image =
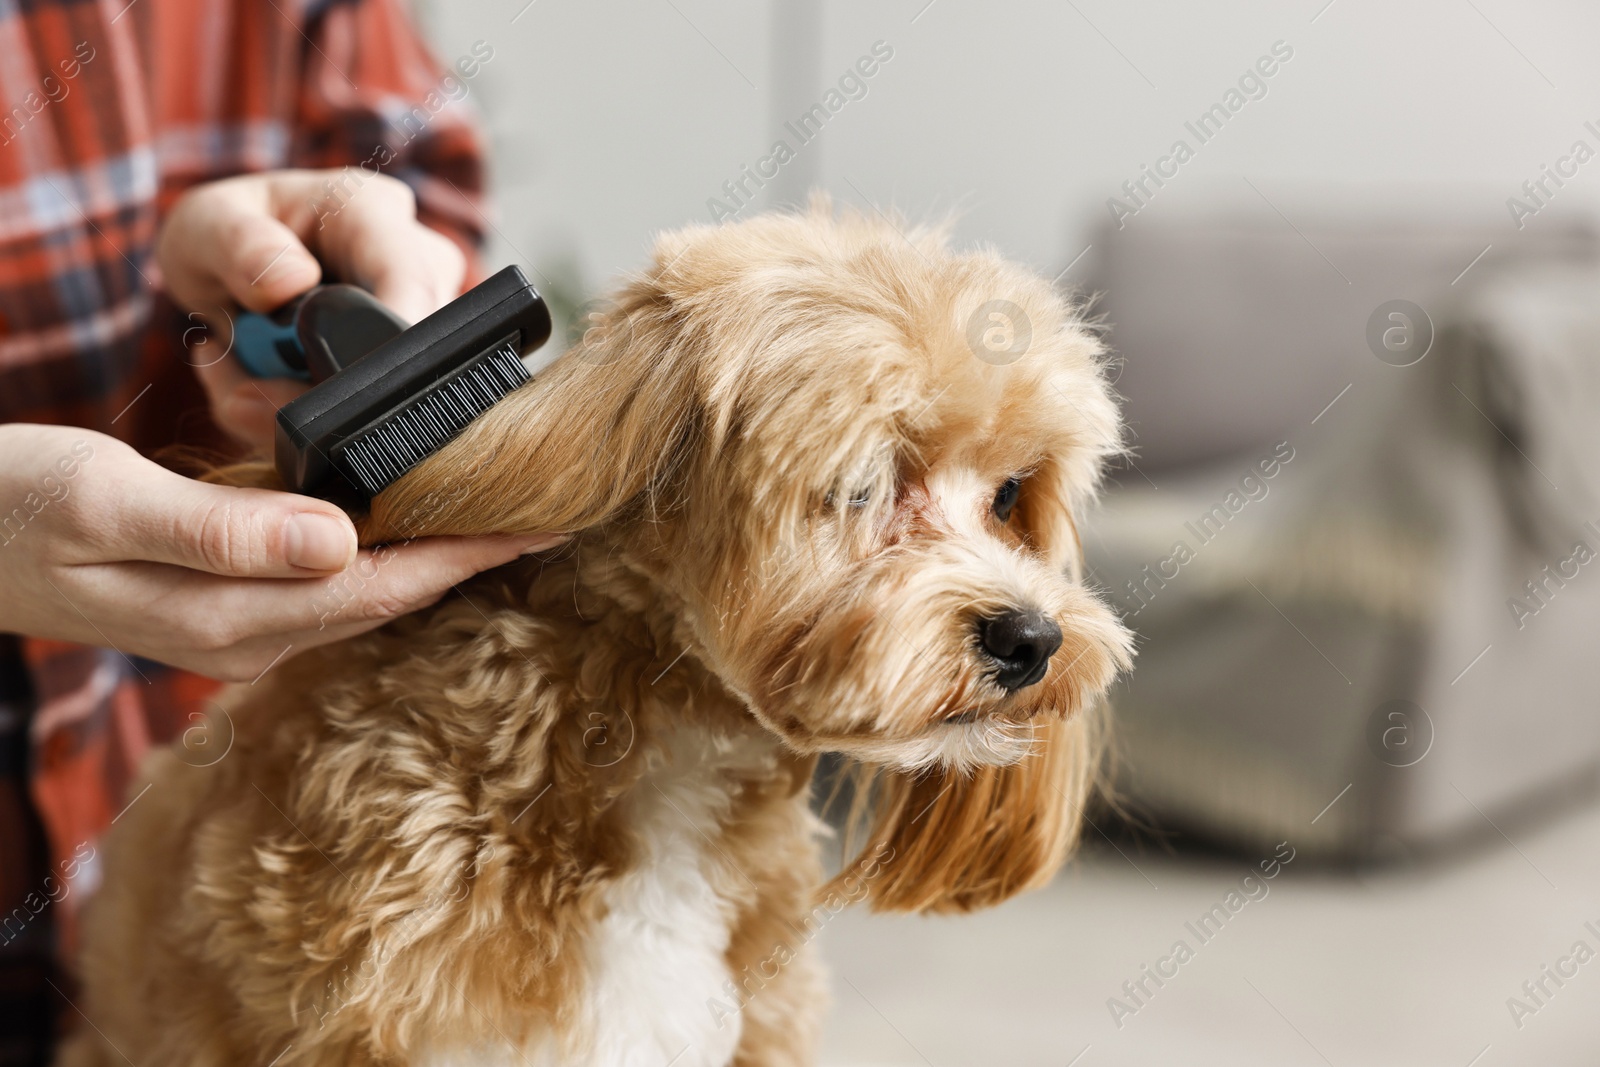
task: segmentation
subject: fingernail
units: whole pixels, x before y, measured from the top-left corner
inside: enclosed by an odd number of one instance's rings
[[[307,249],[290,244],[273,252],[258,269],[253,264],[245,269],[250,288],[275,293],[287,286],[299,291],[315,283],[321,272],[320,266]]]
[[[348,524],[323,513],[307,512],[292,516],[287,522],[285,530],[286,556],[291,565],[305,569],[320,571],[341,570],[351,562],[356,546],[353,532]]]
[[[292,248],[284,256],[278,267],[283,273],[286,280],[296,273],[304,274],[315,271],[320,278],[321,269],[320,265],[313,255],[305,248]],[[277,272],[267,271],[268,276]]]

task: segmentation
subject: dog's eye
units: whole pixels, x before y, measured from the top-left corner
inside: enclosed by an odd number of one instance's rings
[[[864,508],[870,503],[872,491],[870,485],[850,490],[846,495],[845,502],[850,509],[858,510]],[[837,494],[830,490],[824,498],[824,505],[830,508],[835,507],[837,500]]]
[[[992,504],[992,512],[1001,523],[1006,523],[1009,519],[1018,499],[1021,483],[1019,478],[1013,477],[1008,479],[998,490]]]

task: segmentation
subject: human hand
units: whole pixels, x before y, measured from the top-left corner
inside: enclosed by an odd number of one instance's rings
[[[251,378],[228,352],[231,341],[231,315],[238,306],[255,312],[270,312],[321,281],[323,264],[340,279],[366,288],[408,322],[416,322],[457,296],[465,275],[465,257],[451,240],[417,221],[413,191],[400,180],[356,167],[336,170],[286,170],[230,178],[194,187],[177,201],[158,234],[156,254],[169,294],[182,309],[200,316],[207,329],[194,331],[193,360],[218,424],[249,445],[270,445],[277,409],[306,389],[302,383]]]
[[[356,531],[342,511],[323,501],[286,493],[205,484],[168,471],[111,437],[76,428],[0,424],[0,630],[114,648],[226,680],[252,680],[282,658],[371,629],[436,601],[462,579],[564,540],[558,535],[479,538],[436,537],[358,552]]]

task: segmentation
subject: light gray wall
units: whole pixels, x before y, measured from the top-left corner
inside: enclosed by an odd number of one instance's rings
[[[914,218],[958,209],[960,238],[987,241],[1054,274],[1083,248],[1121,182],[1166,152],[1184,128],[1279,39],[1294,48],[1294,58],[1149,202],[1151,215],[1235,203],[1261,210],[1263,195],[1292,220],[1325,210],[1388,213],[1439,203],[1518,240],[1504,200],[1582,137],[1600,149],[1583,120],[1600,121],[1599,7],[1570,0],[1334,1],[1195,4],[1178,2],[910,0],[860,3],[806,0],[783,4],[703,0],[498,0],[417,0],[437,49],[449,61],[483,38],[497,51],[472,90],[492,129],[503,234],[494,256],[555,270],[572,255],[590,287],[640,263],[652,231],[711,218],[706,201],[785,133],[776,119],[800,110],[881,39],[895,55],[780,175],[784,194],[815,181],[842,201],[896,205]],[[1600,204],[1599,158],[1556,194],[1563,209]]]

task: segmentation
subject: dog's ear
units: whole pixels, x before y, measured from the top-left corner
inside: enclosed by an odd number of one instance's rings
[[[684,457],[696,426],[692,343],[666,294],[647,277],[630,286],[565,355],[475,420],[460,436],[374,498],[370,515],[360,525],[363,543],[442,534],[466,535],[577,531],[613,520],[622,510],[659,490],[672,466]]]
[[[1100,718],[1097,707],[1089,707],[1068,720],[1040,727],[1041,737],[1031,755],[1013,766],[980,768],[970,773],[948,770],[915,776],[879,770],[868,788],[858,786],[856,814],[865,818],[867,829],[859,852],[825,889],[868,902],[874,910],[908,912],[965,912],[994,905],[1020,892],[1044,886],[1054,875],[1076,842],[1098,765]]]

